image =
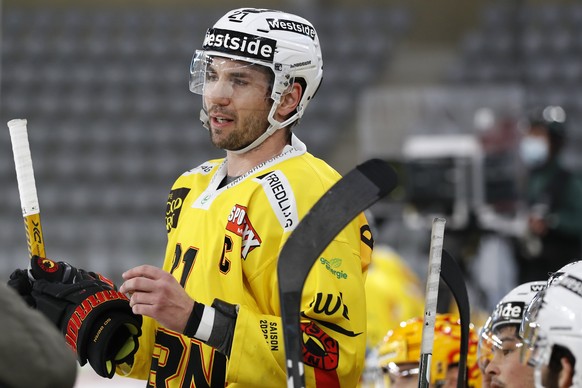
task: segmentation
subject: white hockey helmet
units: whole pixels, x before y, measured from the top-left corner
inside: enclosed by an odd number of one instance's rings
[[[568,272],[574,271],[574,272],[578,270],[582,264],[582,260],[578,260],[567,264],[562,267],[556,271],[552,273],[550,273],[550,275],[548,279],[548,286],[550,286],[551,285],[563,275]]]
[[[189,89],[195,94],[203,94],[207,65],[215,56],[267,67],[274,73],[274,81],[271,87],[271,97],[274,102],[268,116],[269,125],[266,132],[242,150],[230,150],[239,153],[244,153],[260,144],[269,136],[277,130],[297,122],[302,116],[308,104],[315,94],[321,82],[323,73],[323,63],[318,34],[312,24],[305,19],[296,15],[276,10],[249,8],[238,8],[230,11],[217,21],[206,33],[202,49],[195,52],[191,63]],[[295,81],[303,85],[303,93],[295,112],[283,122],[275,121],[274,114],[282,97]],[[207,129],[209,125],[206,107],[202,107],[201,120]]]
[[[486,321],[480,332],[478,350],[478,359],[481,369],[484,370],[486,366],[491,359],[496,348],[500,348],[504,343],[498,336],[500,329],[507,325],[513,325],[518,331],[527,306],[538,293],[546,288],[546,280],[543,281],[531,281],[517,286],[509,292],[499,301],[490,317]],[[517,347],[521,347],[524,343],[519,338],[515,345]],[[508,346],[506,342],[505,346]]]
[[[536,368],[535,376],[536,386],[542,386],[542,377],[541,373],[542,367],[549,365],[553,352],[559,350],[569,352],[574,360],[574,366],[573,387],[582,387],[582,260],[560,269],[561,274],[554,278],[550,286],[536,296],[528,306],[520,330],[520,334],[523,338],[526,345],[522,351],[523,359]]]

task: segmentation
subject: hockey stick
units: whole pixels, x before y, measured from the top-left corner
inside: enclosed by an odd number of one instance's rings
[[[436,317],[439,282],[444,235],[444,231],[446,220],[443,218],[434,218],[432,225],[426,288],[425,297],[425,301],[424,320],[421,344],[421,351],[419,367],[419,380],[418,384],[419,388],[428,388],[430,381],[430,368],[433,346],[435,321]]]
[[[27,125],[27,119],[14,119],[7,122],[9,128],[14,157],[17,180],[25,227],[28,250],[30,257],[37,255],[41,257],[45,257],[44,237],[42,231],[40,219],[40,211],[35,182],[30,149],[28,140]]]
[[[448,287],[456,302],[459,313],[461,325],[461,337],[457,386],[458,388],[462,388],[466,387],[467,375],[467,356],[469,349],[470,319],[470,307],[468,295],[463,273],[456,260],[447,251],[443,249],[441,261],[441,271],[440,276]]]
[[[317,258],[340,231],[359,214],[394,189],[397,184],[397,175],[388,163],[378,159],[372,159],[363,163],[348,173],[326,192],[304,217],[290,236],[280,252],[278,263],[278,277],[287,369],[288,387],[304,387],[304,369],[302,361],[302,333],[300,327],[300,305],[303,286],[308,274]]]

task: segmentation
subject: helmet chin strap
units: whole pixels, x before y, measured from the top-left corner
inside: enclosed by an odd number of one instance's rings
[[[251,143],[241,149],[235,150],[226,150],[235,154],[243,154],[255,148],[261,144],[270,136],[278,130],[287,126],[299,119],[299,111],[283,122],[280,122],[274,119],[274,114],[279,104],[275,102],[272,106],[268,116],[268,120],[270,124],[267,128],[263,134],[262,134]],[[209,117],[205,109],[203,107],[200,112],[200,119],[204,127],[209,130],[210,126],[209,121]]]

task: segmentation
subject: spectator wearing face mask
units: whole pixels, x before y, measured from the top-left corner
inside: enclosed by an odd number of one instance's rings
[[[526,190],[526,201],[528,208],[528,216],[526,232],[519,242],[517,252],[518,271],[519,283],[546,278],[550,272],[580,257],[581,250],[582,220],[582,181],[571,171],[564,166],[561,160],[561,153],[566,141],[565,112],[561,107],[551,106],[545,108],[540,116],[532,119],[520,145],[520,156],[528,172]]]

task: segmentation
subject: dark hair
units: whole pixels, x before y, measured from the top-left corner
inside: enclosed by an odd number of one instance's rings
[[[294,82],[298,83],[300,85],[302,89],[302,93],[301,98],[305,92],[305,91],[307,84],[304,78],[296,77],[294,80]],[[293,127],[297,124],[299,120],[295,120],[291,125],[291,127]],[[290,116],[296,113],[297,112],[297,108],[292,112],[291,112],[289,116]]]
[[[558,376],[562,369],[561,359],[565,357],[571,365],[574,371],[576,360],[574,356],[571,351],[567,348],[556,343],[553,347],[548,366],[549,371],[548,372],[550,381],[554,381],[557,380]]]
[[[543,128],[547,133],[550,144],[550,149],[551,155],[557,155],[563,147],[566,139],[567,130],[565,121],[566,117],[564,117],[560,120],[550,115],[545,114],[546,109],[550,108],[549,106],[544,108],[536,109],[529,117],[529,122],[530,128],[536,127],[537,128]]]

